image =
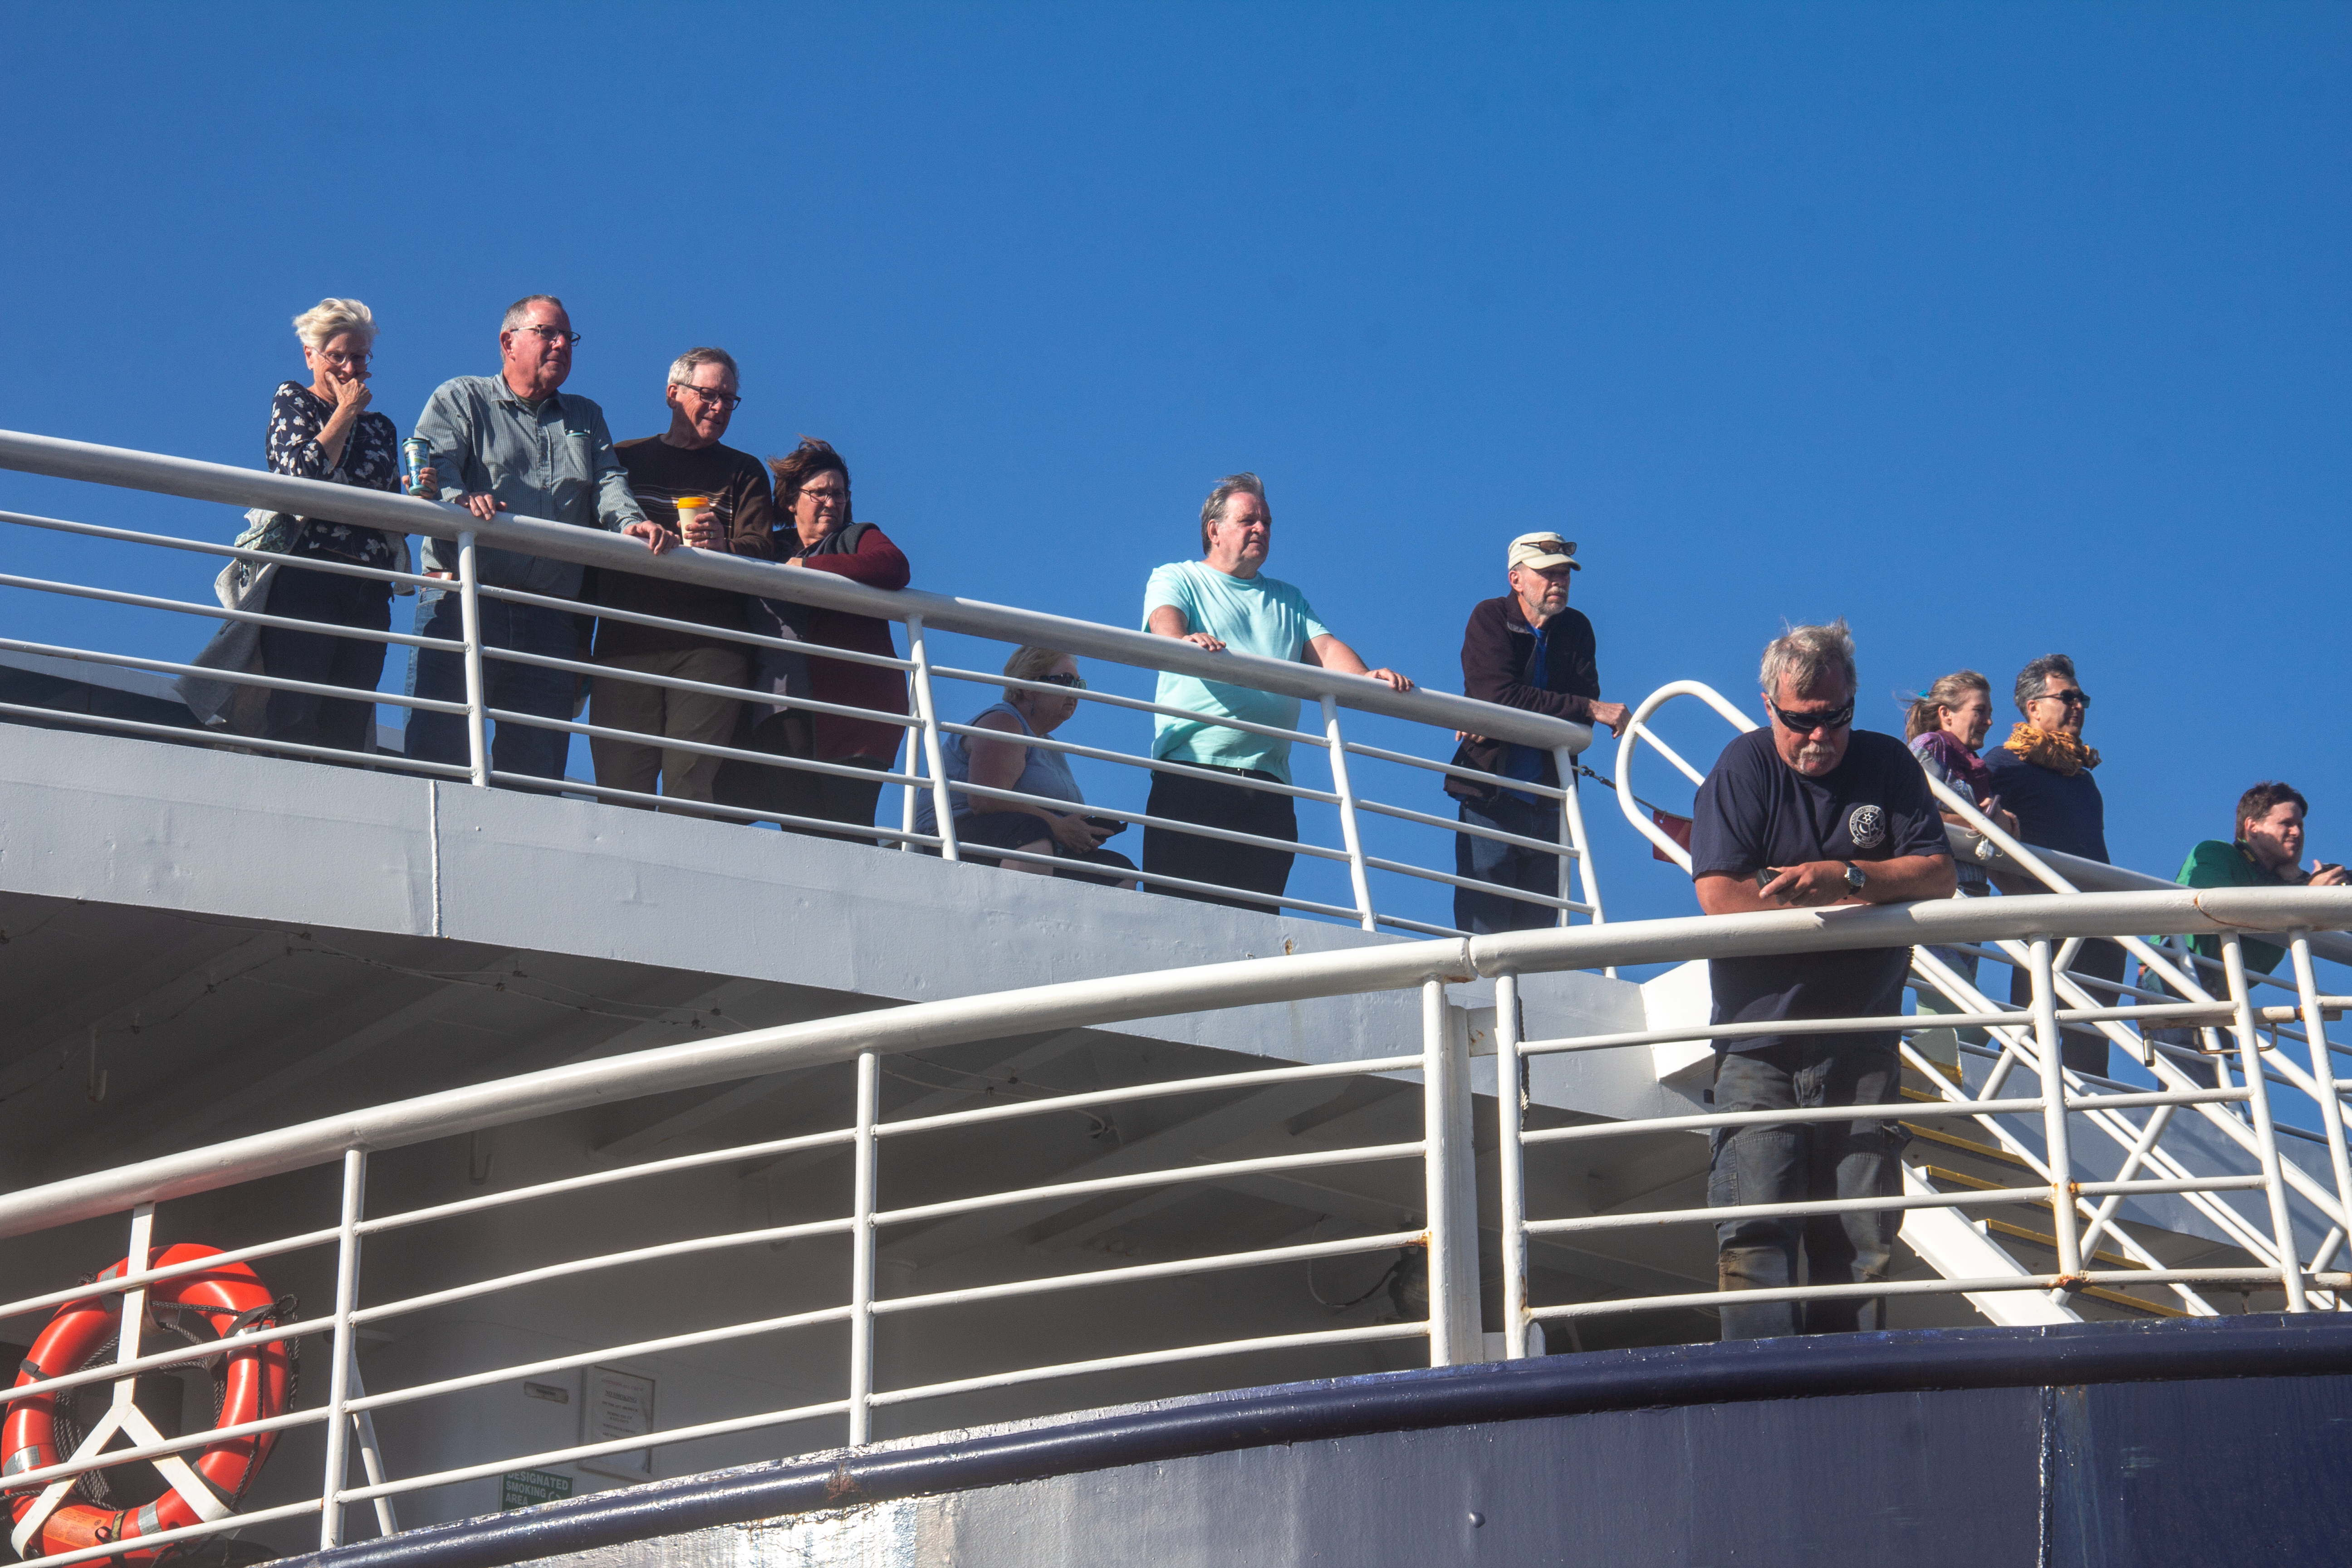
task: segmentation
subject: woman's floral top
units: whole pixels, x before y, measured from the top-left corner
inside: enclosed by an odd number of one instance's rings
[[[391,420],[380,412],[362,412],[346,437],[340,463],[331,467],[317,437],[333,414],[331,405],[302,384],[289,381],[280,384],[273,400],[267,442],[267,459],[270,471],[398,493],[398,436]],[[331,556],[375,567],[392,568],[395,558],[392,542],[382,531],[320,520],[306,520],[289,553]]]

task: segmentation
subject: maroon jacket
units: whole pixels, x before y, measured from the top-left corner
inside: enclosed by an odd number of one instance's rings
[[[814,656],[808,660],[816,700],[901,714],[910,712],[904,675],[894,669]],[[908,560],[877,526],[866,525],[854,552],[805,556],[803,569],[835,573],[871,587],[894,591],[905,588],[911,578]],[[834,761],[862,755],[890,763],[898,756],[903,731],[896,726],[821,713],[814,715],[816,760]],[[807,638],[814,644],[897,658],[890,621],[812,605],[808,612]],[[797,535],[788,522],[775,533],[781,555],[802,555]]]
[[[1515,595],[1507,595],[1476,604],[1468,617],[1461,656],[1465,694],[1476,700],[1580,722],[1591,723],[1591,700],[1600,697],[1595,634],[1588,618],[1572,607],[1563,609],[1546,625],[1546,658],[1539,686],[1526,679],[1537,637],[1523,617]],[[1509,742],[1478,739],[1462,743],[1454,764],[1492,773],[1504,773]],[[1448,775],[1445,791],[1463,799],[1482,800],[1495,795],[1495,787]],[[1538,783],[1557,785],[1557,767],[1547,752]]]

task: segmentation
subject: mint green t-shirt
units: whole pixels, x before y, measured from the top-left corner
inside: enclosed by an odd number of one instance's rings
[[[1145,629],[1155,608],[1171,605],[1184,615],[1191,629],[1218,637],[1232,649],[1296,663],[1312,638],[1329,634],[1297,587],[1271,577],[1237,578],[1193,560],[1155,568],[1148,584],[1144,608]],[[1152,755],[1159,759],[1267,773],[1289,784],[1288,742],[1217,724],[1157,715]],[[1297,728],[1301,709],[1298,699],[1164,671],[1159,675],[1156,700],[1162,705],[1286,729]]]

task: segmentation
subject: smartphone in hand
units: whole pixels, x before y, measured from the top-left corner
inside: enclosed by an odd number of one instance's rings
[[[1114,835],[1125,831],[1129,825],[1122,820],[1093,816],[1086,816],[1081,818],[1087,825],[1108,835]]]

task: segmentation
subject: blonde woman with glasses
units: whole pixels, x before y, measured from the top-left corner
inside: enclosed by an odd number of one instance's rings
[[[969,784],[1056,800],[1082,809],[1085,798],[1062,752],[1024,742],[1048,734],[1074,715],[1086,683],[1070,655],[1045,647],[1024,647],[1015,650],[1003,669],[1009,680],[1001,700],[973,718],[973,727],[1003,734],[1004,739],[943,735],[943,774],[952,786]],[[1136,868],[1126,857],[1101,848],[1101,842],[1125,826],[1117,821],[952,789],[950,796],[959,847],[965,858],[1011,868],[1131,889]],[[1019,850],[1072,864],[1051,864],[1018,859],[987,860],[970,852],[986,848]],[[938,830],[929,793],[918,802],[918,828],[926,834]]]
[[[328,298],[293,320],[310,382],[284,381],[273,395],[265,454],[270,471],[397,493],[398,436],[390,418],[369,408],[374,324],[369,307],[356,300]],[[268,590],[266,608],[271,616],[378,631],[388,630],[391,586],[382,579],[281,564]],[[381,676],[386,646],[383,642],[274,626],[262,627],[258,642],[263,674],[373,694]],[[331,563],[399,571],[407,567],[405,538],[348,523],[280,514],[265,521],[250,547]],[[277,689],[268,694],[262,738],[359,752],[372,752],[373,696],[346,700]]]

